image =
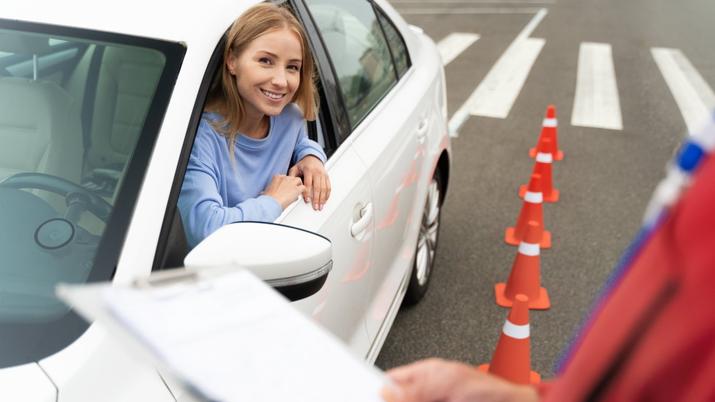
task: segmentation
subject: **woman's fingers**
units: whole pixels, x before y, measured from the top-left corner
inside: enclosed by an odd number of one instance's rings
[[[289,170],[288,175],[298,177],[302,176],[305,189],[303,196],[305,202],[310,203],[314,210],[322,210],[330,195],[331,191],[331,184],[327,172],[324,167],[322,161],[315,157],[310,155],[299,162]]]
[[[277,200],[284,210],[289,204],[291,204],[305,192],[306,188],[300,177],[294,177],[283,175],[275,175],[272,179],[268,186],[266,188],[263,193],[265,195],[271,196]]]
[[[314,210],[318,210],[322,209],[323,200],[324,182],[324,176],[318,174],[314,175],[313,198],[313,206]]]
[[[323,170],[313,176],[313,187],[314,201],[313,206],[315,210],[322,210],[330,195],[331,189],[329,177]]]
[[[311,171],[303,171],[303,183],[306,189],[303,193],[304,201],[307,203],[311,203],[311,201],[315,199],[313,195],[314,191],[313,192],[314,179],[313,175]]]
[[[319,210],[322,210],[324,205],[328,198],[329,194],[329,181],[327,176],[322,174],[321,179],[321,191],[319,200],[318,205],[319,203]]]
[[[288,176],[292,177],[296,177],[300,176],[301,171],[298,165],[294,165],[294,166],[290,168],[288,172]]]
[[[323,205],[327,199],[325,180],[327,176],[317,169],[312,169],[303,171],[306,188],[306,196],[307,194],[306,202],[311,203],[314,210],[321,210]]]

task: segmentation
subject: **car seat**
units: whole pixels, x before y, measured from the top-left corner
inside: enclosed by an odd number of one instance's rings
[[[107,46],[103,52],[98,74],[96,91],[90,128],[85,170],[89,173],[96,169],[108,169],[122,172],[135,146],[142,128],[165,62],[164,57],[160,52],[152,50],[117,46]]]
[[[0,145],[0,180],[19,172],[39,172],[61,177],[79,184],[81,174],[82,149],[82,136],[79,116],[74,106],[72,97],[57,84],[37,79],[37,55],[50,50],[49,37],[4,33],[0,37],[0,51],[31,56],[35,65],[33,78],[9,77],[0,77]]]

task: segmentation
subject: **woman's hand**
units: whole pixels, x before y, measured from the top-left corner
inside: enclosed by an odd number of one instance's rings
[[[300,178],[283,175],[277,175],[272,178],[270,183],[266,188],[263,193],[276,199],[283,209],[292,203],[305,191],[306,187],[302,182]]]
[[[387,374],[394,383],[395,387],[386,387],[383,391],[383,399],[388,402],[518,402],[538,402],[538,396],[533,387],[513,384],[494,376],[480,372],[477,368],[465,364],[439,359],[428,359],[390,370]]]
[[[301,160],[288,171],[288,176],[298,177],[302,177],[305,188],[303,195],[305,203],[312,203],[314,210],[322,210],[330,195],[331,189],[330,181],[326,170],[321,160],[313,155],[308,155]]]

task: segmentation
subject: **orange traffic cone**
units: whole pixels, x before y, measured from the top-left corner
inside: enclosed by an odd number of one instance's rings
[[[553,187],[552,172],[552,164],[553,160],[551,151],[553,148],[553,144],[551,140],[547,138],[540,142],[535,164],[533,169],[533,173],[537,173],[541,175],[541,189],[544,202],[557,202],[559,198],[559,191]],[[519,189],[519,196],[523,198],[525,193],[527,192],[527,185],[522,185]]]
[[[539,244],[541,236],[541,229],[536,221],[528,221],[525,235],[519,246],[518,252],[513,264],[507,283],[497,283],[495,287],[496,303],[503,307],[511,307],[514,302],[514,298],[519,294],[524,294],[529,298],[528,309],[538,309],[542,310],[550,308],[550,301],[546,289],[540,286],[540,249]]]
[[[542,205],[543,201],[541,182],[541,174],[533,173],[528,186],[528,191],[523,194],[524,202],[515,226],[507,228],[505,232],[505,242],[510,245],[519,246],[526,233],[526,228],[529,221],[536,221],[539,227],[539,234],[540,240],[539,244],[541,248],[550,248],[552,243],[551,240],[551,232],[544,230],[543,215],[543,209]]]
[[[537,153],[538,145],[544,138],[549,138],[553,141],[554,147],[553,146],[554,152],[553,156],[555,161],[561,161],[564,155],[563,151],[558,149],[558,122],[556,116],[556,109],[554,105],[549,105],[546,112],[546,116],[543,121],[542,125],[542,129],[537,143],[537,147],[531,148],[529,152],[530,157],[534,158]]]
[[[530,362],[529,317],[528,297],[519,293],[515,298],[514,304],[505,323],[490,364],[484,364],[477,367],[481,371],[491,373],[514,383],[526,385],[540,383],[541,377],[538,373],[531,371]]]

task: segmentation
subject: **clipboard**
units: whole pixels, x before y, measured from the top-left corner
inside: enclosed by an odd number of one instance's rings
[[[57,295],[86,319],[100,324],[131,353],[158,368],[197,400],[233,402],[382,402],[379,391],[389,382],[381,371],[352,355],[338,339],[297,310],[283,297],[247,270],[223,267],[194,271],[180,269],[164,271],[128,285],[105,283],[82,285],[57,285]]]

